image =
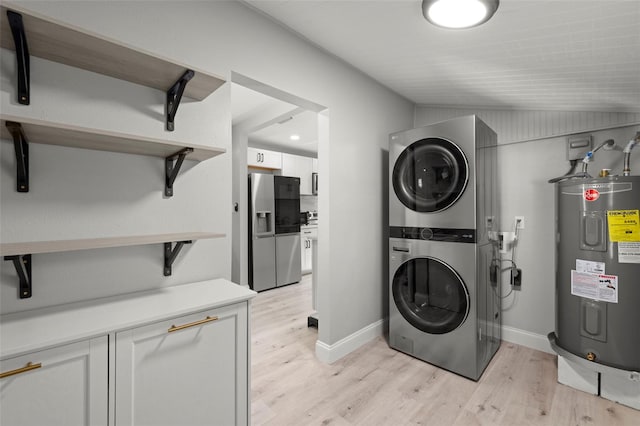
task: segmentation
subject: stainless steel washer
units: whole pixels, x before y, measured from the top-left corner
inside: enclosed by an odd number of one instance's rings
[[[496,273],[496,247],[490,244],[479,246],[473,243],[450,241],[463,237],[451,233],[440,235],[436,233],[431,237],[437,240],[424,240],[417,234],[415,239],[405,238],[390,238],[389,344],[393,348],[440,367],[474,380],[479,378],[500,345],[500,312],[499,293]],[[449,242],[443,242],[441,238],[447,238]]]

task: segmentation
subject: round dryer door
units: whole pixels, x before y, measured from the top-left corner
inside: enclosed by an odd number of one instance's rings
[[[443,334],[453,331],[465,321],[469,310],[469,297],[466,287],[458,274],[446,264],[436,259],[425,257],[411,259],[400,266],[394,276],[392,284],[392,293],[395,304],[402,316],[411,324],[419,330],[432,334]]]
[[[443,210],[453,205],[464,192],[468,179],[468,163],[464,154],[457,145],[447,140],[439,138],[426,138],[413,143],[402,152],[395,163],[392,178],[394,191],[400,202],[412,210],[420,212],[435,212]]]

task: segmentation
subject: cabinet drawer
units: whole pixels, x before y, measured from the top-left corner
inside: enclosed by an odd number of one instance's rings
[[[107,425],[108,395],[108,337],[103,337],[35,352],[20,356],[1,360],[0,367],[3,377],[0,381],[0,425]]]
[[[307,227],[301,227],[301,237],[304,238],[308,238],[312,239],[313,238],[317,238],[317,227],[305,228]]]
[[[247,376],[248,367],[247,346],[247,304],[246,302],[116,333],[116,425],[168,425],[187,424],[234,425],[247,423],[247,405],[248,401]]]

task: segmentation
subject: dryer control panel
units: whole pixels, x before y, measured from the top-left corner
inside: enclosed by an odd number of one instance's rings
[[[443,228],[415,227],[404,227],[390,226],[390,237],[394,238],[411,239],[450,242],[476,243],[476,233],[475,229]]]

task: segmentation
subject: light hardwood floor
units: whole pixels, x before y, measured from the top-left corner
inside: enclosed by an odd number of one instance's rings
[[[315,358],[316,329],[307,328],[307,317],[311,312],[311,282],[308,274],[300,283],[258,294],[252,304],[252,425],[499,425],[604,425],[640,425],[640,411],[558,384],[556,380],[556,357],[505,341],[480,380],[474,382],[391,349],[384,338],[378,338],[351,354],[330,365],[322,363]]]

